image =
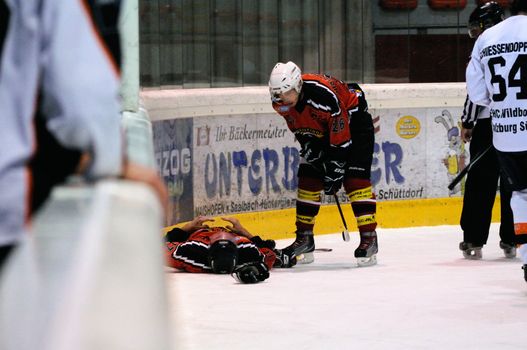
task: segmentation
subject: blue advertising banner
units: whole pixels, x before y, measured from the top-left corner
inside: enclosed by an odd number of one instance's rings
[[[299,152],[292,133],[288,129],[282,118],[275,114],[268,115],[255,115],[214,117],[203,117],[196,120],[194,125],[196,138],[195,143],[194,173],[195,213],[203,215],[221,215],[229,213],[250,212],[294,207],[298,182],[296,176],[300,159]]]
[[[196,215],[218,215],[290,208],[295,206],[298,180],[296,176],[300,159],[298,145],[282,118],[274,114],[230,115],[157,121],[153,123],[155,155],[159,170],[168,187],[172,207],[167,217],[167,225],[189,220]],[[465,166],[467,155],[459,136],[458,126],[452,116],[460,113],[459,108],[448,109],[434,108],[416,108],[412,109],[372,109],[375,129],[375,142],[372,169],[372,185],[379,201],[459,196],[463,183],[449,192],[445,185]],[[338,194],[342,202],[349,201],[342,189]],[[332,196],[323,196],[323,203],[333,203]]]
[[[194,206],[193,195],[193,118],[185,118],[181,119],[165,120],[153,122],[154,146],[155,157],[157,162],[158,170],[167,185],[171,207],[169,209],[165,225],[170,226],[182,221],[187,221],[193,218],[194,214],[193,210]]]

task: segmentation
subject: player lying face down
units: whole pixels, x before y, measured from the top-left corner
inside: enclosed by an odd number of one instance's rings
[[[221,219],[228,222],[233,226],[210,227],[204,223],[215,221],[211,217],[199,216],[180,228],[174,228],[165,235],[166,247],[166,259],[167,265],[187,272],[202,273],[207,272],[221,274],[231,274],[239,281],[243,283],[255,283],[263,281],[269,277],[269,270],[274,267],[293,267],[296,263],[296,259],[284,254],[280,249],[275,249],[275,242],[271,240],[264,240],[258,236],[254,236],[244,228],[236,218],[225,217]]]

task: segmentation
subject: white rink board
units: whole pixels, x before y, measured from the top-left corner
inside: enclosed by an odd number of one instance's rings
[[[468,159],[467,147],[461,142],[460,135],[459,117],[463,110],[459,107],[442,107],[438,108],[370,109],[373,118],[379,117],[378,125],[380,129],[376,134],[376,147],[372,169],[372,178],[379,201],[390,200],[432,198],[441,198],[460,194],[461,188],[459,184],[451,193],[446,187],[450,182],[467,163]],[[409,117],[417,121],[417,128],[414,136],[410,138],[402,138],[400,126]]]
[[[247,116],[197,117],[194,122],[195,136],[193,159],[194,173],[194,202],[196,214],[214,215],[247,211],[257,211],[292,207],[296,195],[297,180],[296,175],[299,159],[298,148],[294,141],[294,136],[287,128],[286,123],[272,115],[251,115]]]
[[[289,131],[284,120],[272,110],[267,88],[263,87],[242,88],[146,91],[142,93],[145,104],[154,123],[173,120],[177,121],[188,120],[188,134],[177,136],[189,140],[189,149],[192,168],[192,184],[186,188],[182,198],[191,198],[194,214],[218,215],[278,209],[293,206],[296,196],[297,182],[294,175],[298,166],[298,145]],[[465,96],[464,84],[376,84],[363,86],[377,132],[372,167],[372,180],[379,201],[413,199],[442,198],[461,195],[463,181],[451,192],[446,187],[468,162],[468,154],[460,138],[460,128],[459,121]],[[169,186],[181,180],[177,174],[165,180]],[[341,192],[342,201],[347,200]],[[172,150],[162,149],[167,154]]]

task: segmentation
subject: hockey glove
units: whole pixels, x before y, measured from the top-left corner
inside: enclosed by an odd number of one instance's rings
[[[333,160],[328,162],[324,163],[325,170],[324,183],[324,193],[327,195],[331,195],[335,193],[339,190],[342,185],[343,180],[345,173],[345,166],[346,162]]]
[[[282,249],[275,249],[274,252],[276,255],[276,259],[274,264],[273,267],[286,268],[290,268],[296,265],[297,261],[296,257],[293,253],[289,253]]]
[[[263,248],[274,249],[276,245],[275,241],[273,240],[263,240],[261,237],[257,236],[253,236],[250,240],[259,248]]]
[[[240,282],[249,284],[256,283],[263,281],[269,277],[269,270],[265,264],[261,262],[253,262],[251,263],[246,263],[236,267],[232,274],[234,278]]]
[[[309,141],[304,144],[300,152],[300,156],[304,158],[307,162],[317,168],[321,168],[322,166],[324,153],[323,152],[319,141],[313,140],[314,141]]]

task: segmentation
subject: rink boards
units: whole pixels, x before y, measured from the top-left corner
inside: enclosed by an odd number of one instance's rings
[[[282,239],[294,231],[294,209],[297,185],[296,173],[299,161],[299,148],[283,119],[272,110],[266,87],[143,91],[142,97],[153,124],[155,155],[159,170],[168,185],[173,207],[167,218],[166,226],[190,219],[196,215],[224,216],[236,215],[263,234]],[[363,86],[375,126],[375,141],[372,180],[378,203],[378,222],[383,227],[396,227],[449,224],[458,224],[464,181],[450,192],[446,186],[469,162],[468,147],[461,142],[459,121],[466,93],[463,83],[443,84],[376,84]],[[330,198],[325,198],[315,229],[318,234],[339,231],[342,227],[337,211]],[[350,205],[344,205],[349,226],[354,229]],[[347,199],[341,191],[340,200],[345,203]]]
[[[417,200],[389,201],[377,202],[377,220],[380,227],[389,228],[447,225],[458,225],[462,206],[462,197],[425,199]],[[295,208],[257,212],[241,213],[227,216],[237,217],[250,232],[263,236],[269,239],[279,239],[294,238],[295,225],[294,227]],[[315,234],[328,234],[342,231],[344,229],[336,205],[327,205],[321,207],[315,226]],[[350,205],[343,205],[343,210],[350,233],[357,230]],[[493,209],[492,222],[499,221],[500,213],[500,206],[495,204]],[[221,225],[228,224],[217,219],[214,224]],[[173,227],[182,225],[172,225],[165,228],[165,232]],[[499,195],[495,202],[499,204]]]

